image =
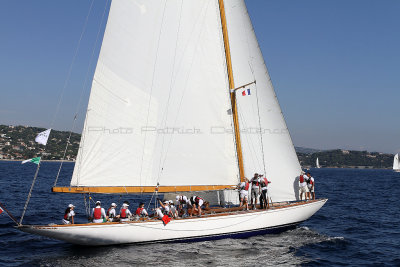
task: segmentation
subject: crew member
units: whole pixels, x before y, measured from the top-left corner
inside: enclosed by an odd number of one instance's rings
[[[106,216],[107,214],[108,221],[113,222],[118,221],[119,216],[117,215],[116,214],[116,209],[117,205],[114,203],[112,203],[110,207],[107,211]]]
[[[256,209],[257,201],[257,199],[260,193],[260,179],[262,175],[260,174],[255,173],[253,178],[251,180],[252,187],[251,188],[251,206],[254,208],[252,209]],[[254,201],[254,206],[253,203],[253,199]]]
[[[65,211],[63,221],[62,219],[63,224],[74,224],[74,218],[75,214],[74,209],[75,206],[73,204],[69,204],[66,210]]]
[[[128,221],[130,220],[130,216],[132,216],[132,214],[128,208],[129,206],[128,202],[124,202],[120,210],[120,220],[121,222]]]
[[[93,223],[101,223],[105,221],[106,219],[106,214],[104,208],[101,207],[101,203],[100,201],[96,201],[95,206],[96,204],[95,208],[92,209],[91,217],[93,218]]]
[[[172,200],[169,200],[169,204],[170,208],[169,216],[173,218],[177,218],[178,216],[178,211]]]
[[[300,200],[302,200],[303,192],[305,200],[307,200],[308,193],[308,189],[306,180],[306,176],[304,172],[305,171],[302,171],[299,177],[300,194]]]
[[[138,208],[137,209],[135,213],[136,216],[141,217],[147,217],[148,215],[148,214],[145,208],[144,207],[144,203],[142,203],[144,202],[140,203]]]
[[[169,201],[167,200],[166,199],[163,203],[159,198],[158,200],[159,202],[161,207],[156,209],[156,214],[158,215],[159,219],[162,219],[164,215],[168,215],[170,212]]]
[[[207,203],[208,205],[208,202],[205,202],[201,197],[197,196],[193,196],[190,198],[190,202],[192,207],[190,211],[190,216],[191,218],[195,210],[198,211],[198,216],[200,217],[202,214],[202,205]]]
[[[271,183],[265,176],[263,179],[262,177],[260,184],[261,188],[260,203],[260,208],[262,209],[264,208],[269,209],[269,205],[268,194],[268,188],[267,188],[269,183]]]
[[[241,208],[244,204],[246,206],[246,210],[248,210],[248,192],[250,184],[249,183],[247,178],[244,178],[244,181],[238,184],[237,188],[240,190],[240,206]]]
[[[314,201],[315,199],[315,183],[314,179],[308,171],[307,175],[308,179],[308,184],[307,182],[309,193],[309,199],[311,199],[311,197]]]
[[[186,195],[177,195],[176,198],[176,207],[178,208],[178,212],[179,216],[183,216],[181,217],[187,216],[187,210],[189,205],[190,207],[190,202]]]

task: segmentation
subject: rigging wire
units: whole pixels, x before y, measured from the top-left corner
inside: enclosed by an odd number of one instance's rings
[[[59,177],[64,161],[67,150],[70,143],[70,140],[71,136],[76,124],[78,114],[81,107],[81,105],[83,98],[83,94],[87,85],[87,83],[89,79],[89,75],[90,71],[93,61],[100,34],[107,8],[108,5],[110,0],[106,0],[105,6],[103,12],[100,22],[96,37],[95,43],[94,43],[88,67],[86,73],[84,82],[81,91],[78,103],[77,103],[71,128],[63,154],[63,155],[54,184],[54,188],[56,185]],[[79,147],[82,149],[83,145]],[[83,32],[81,35],[82,36]]]
[[[259,158],[256,151],[255,145],[253,141],[247,134],[243,134],[243,139],[245,139],[248,146],[251,151],[251,153],[249,153],[252,159],[252,163],[253,161],[255,165],[260,166],[261,166]],[[238,113],[240,117],[241,124],[243,125],[244,129],[248,129],[248,125],[242,112],[239,112],[239,110],[242,110],[241,106],[239,103],[239,101],[237,101],[238,109]],[[254,159],[255,156],[255,161]]]
[[[259,105],[258,91],[257,84],[255,84],[257,105],[258,116],[258,120],[260,129],[260,135],[261,149],[263,158],[262,159],[264,171],[264,175],[266,175],[266,171],[265,156],[264,151],[263,136],[262,129],[260,112]],[[255,81],[255,77],[253,69],[249,61],[249,66],[253,76],[253,77]]]
[[[85,20],[83,28],[81,32],[80,37],[71,62],[67,76],[61,91],[56,109],[56,111],[54,114],[53,119],[50,125],[50,129],[53,128],[54,123],[59,111],[65,90],[69,82],[72,71],[72,68],[75,62],[76,57],[78,53],[83,35],[86,30],[87,25],[89,17],[91,13],[94,1],[95,0],[92,0]],[[21,225],[29,203],[31,197],[35,182],[36,182],[39,171],[41,164],[41,162],[39,161],[31,186],[20,220],[19,224]],[[46,150],[46,146],[43,150],[42,155]]]
[[[185,95],[188,87],[187,85],[189,77],[193,67],[195,56],[194,54],[191,60],[189,68],[189,72],[186,77],[183,87],[183,91],[180,99],[173,125],[175,126],[178,120],[183,101]],[[197,17],[191,32],[193,33],[195,28],[199,22],[202,26],[205,22],[205,16],[201,16],[203,12],[206,12],[208,9],[208,2],[205,10],[202,9],[199,13],[199,16]],[[170,150],[172,142],[174,138],[173,134],[169,140],[165,154],[161,167],[164,168],[166,160],[167,160],[169,150]],[[199,44],[200,36],[201,38],[201,31],[197,37],[196,45],[197,44]],[[187,45],[186,44],[183,54],[187,53],[186,52]],[[160,181],[162,172],[161,173],[159,179]],[[195,52],[198,49],[194,49]]]
[[[179,15],[179,20],[177,34],[175,45],[174,56],[174,58],[172,66],[172,72],[170,81],[170,85],[168,97],[166,107],[166,111],[164,112],[165,116],[164,117],[163,128],[167,127],[166,126],[167,121],[168,117],[169,105],[170,100],[172,91],[173,91],[173,85],[175,85],[174,73],[176,60],[176,56],[178,44],[180,30],[182,13],[183,1],[183,0],[181,2],[181,3]],[[165,133],[162,138],[162,142],[159,161],[159,171],[157,179],[157,182],[159,182],[161,174],[163,170],[163,167],[161,167],[161,163],[163,154],[164,145],[165,137]]]
[[[58,114],[63,97],[65,90],[68,85],[72,71],[75,62],[80,46],[84,33],[85,33],[88,22],[89,17],[93,6],[94,0],[92,0],[90,6],[88,13],[86,17],[82,31],[72,59],[72,61],[70,65],[66,79],[62,88],[58,102],[56,109],[56,111],[54,114],[50,129],[54,125],[56,118]]]

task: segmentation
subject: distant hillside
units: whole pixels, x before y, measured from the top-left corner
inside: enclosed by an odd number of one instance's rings
[[[43,160],[61,160],[68,140],[69,132],[63,131],[52,130],[47,144],[45,153],[43,153],[45,147],[35,142],[35,138],[38,133],[47,130],[44,128],[21,126],[12,126],[0,125],[0,159],[9,159],[13,160],[26,159],[41,155]],[[70,160],[75,160],[79,146],[80,138],[80,134],[72,133],[69,146],[67,150],[65,159]]]
[[[300,163],[304,167],[315,167],[316,161],[317,156],[322,167],[332,167],[343,168],[347,167],[352,168],[391,168],[393,163],[393,159],[394,155],[390,154],[387,154],[376,152],[358,151],[344,150],[338,149],[336,150],[322,151],[310,154],[302,153],[297,153]]]
[[[21,160],[41,155],[46,160],[58,160],[62,159],[69,134],[69,132],[52,130],[47,144],[45,153],[43,155],[44,146],[37,143],[34,140],[37,134],[47,129],[44,128],[21,126],[16,126],[0,125],[0,159]],[[302,167],[315,167],[315,161],[318,156],[321,167],[355,167],[378,168],[391,168],[393,161],[393,155],[375,152],[340,150],[340,149],[326,151],[315,149],[299,147],[295,147],[298,157]],[[72,133],[65,159],[70,160],[75,160],[78,151],[81,134]]]
[[[314,153],[323,151],[324,150],[316,149],[308,148],[300,147],[296,147],[295,145],[295,150],[297,153],[308,154],[312,154]]]

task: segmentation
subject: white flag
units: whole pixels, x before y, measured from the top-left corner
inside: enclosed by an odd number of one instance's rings
[[[40,144],[45,145],[47,144],[47,141],[50,134],[51,129],[47,129],[46,131],[41,132],[36,136],[35,141]]]

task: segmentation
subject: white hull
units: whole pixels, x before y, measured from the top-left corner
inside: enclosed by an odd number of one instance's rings
[[[400,172],[400,169],[394,169],[394,172]]]
[[[132,243],[161,242],[167,242],[189,240],[202,240],[235,237],[243,237],[258,234],[263,234],[273,230],[284,229],[298,224],[308,219],[324,205],[327,199],[322,199],[279,208],[274,208],[267,210],[260,210],[216,216],[206,216],[199,218],[181,219],[171,220],[165,227],[161,221],[115,223],[68,225],[38,226],[21,226],[17,228],[22,231],[80,245],[89,245],[93,246]]]

